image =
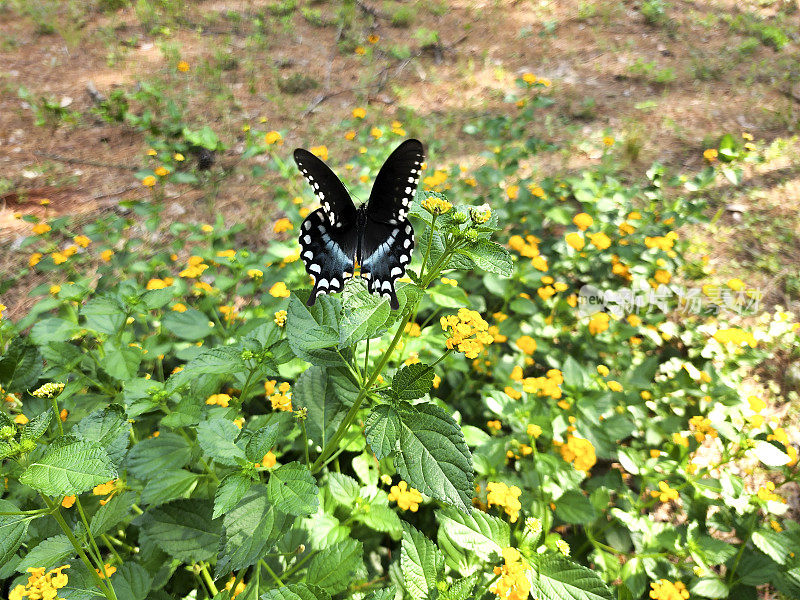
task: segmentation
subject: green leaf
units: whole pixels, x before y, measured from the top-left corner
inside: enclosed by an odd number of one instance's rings
[[[172,311],[167,312],[163,317],[162,324],[165,329],[180,339],[195,341],[205,338],[213,332],[213,327],[207,315],[193,308],[187,308],[184,312]]]
[[[103,368],[108,375],[120,381],[126,381],[136,376],[142,359],[142,354],[140,349],[133,347],[120,345],[116,342],[108,341],[104,345],[105,355],[102,364]]]
[[[333,436],[338,426],[342,421],[349,405],[351,405],[358,393],[357,387],[338,371],[317,366],[312,366],[301,374],[295,384],[293,391],[293,404],[300,408],[305,408],[309,411],[306,423],[308,437],[320,446],[324,446],[327,441]]]
[[[791,537],[784,532],[779,532],[769,529],[756,531],[752,534],[751,538],[755,546],[771,558],[777,563],[782,565],[786,564],[790,557],[790,553],[796,553],[798,549]]]
[[[475,573],[468,577],[464,577],[453,582],[442,597],[445,600],[470,600],[473,596],[473,591],[482,574],[479,573]]]
[[[63,496],[83,493],[95,486],[115,478],[117,473],[106,452],[98,443],[80,440],[70,436],[65,436],[52,445],[41,458],[31,463],[21,475],[19,481],[49,496]]]
[[[135,501],[135,494],[132,492],[122,492],[124,493],[114,495],[109,502],[99,507],[90,520],[90,531],[96,536],[107,531],[118,524],[131,514],[132,509],[131,506]]]
[[[326,590],[314,585],[308,585],[304,583],[296,583],[273,589],[261,595],[260,600],[330,600],[331,596]]]
[[[369,293],[363,285],[352,285],[345,289],[343,301],[343,310],[340,324],[338,345],[340,349],[349,347],[360,341],[374,336],[385,324],[390,314],[390,308],[388,300],[380,296]],[[350,292],[354,287],[358,291],[354,293]]]
[[[29,336],[31,341],[38,346],[43,346],[53,342],[61,342],[69,340],[78,332],[80,328],[72,322],[59,318],[48,318],[37,321],[32,328]]]
[[[30,517],[23,515],[0,515],[0,565],[4,565],[8,563],[14,555],[24,540],[27,533]],[[20,510],[16,505],[6,500],[0,499],[0,512],[16,512]]]
[[[0,359],[0,384],[4,389],[13,393],[22,393],[35,385],[42,370],[42,358],[37,348],[23,338],[17,337],[11,340]]]
[[[381,460],[394,452],[397,448],[402,425],[398,413],[389,405],[377,405],[369,415],[365,423],[365,433],[367,442],[378,460]]]
[[[695,595],[707,598],[716,599],[727,598],[729,594],[729,588],[719,577],[708,577],[700,579],[693,584],[690,589],[693,598]]]
[[[266,486],[258,484],[253,485],[237,506],[224,516],[224,533],[215,572],[218,576],[233,570],[238,570],[256,563],[258,559],[271,549],[278,538],[285,533],[287,526],[294,520],[278,510],[269,499]]]
[[[82,419],[72,428],[71,433],[82,440],[96,442],[105,448],[112,462],[118,464],[124,456],[127,450],[130,434],[130,426],[123,408],[117,405],[111,405],[105,408],[97,410]]]
[[[572,356],[568,356],[562,368],[564,380],[564,384],[573,388],[582,388],[586,386],[586,382],[588,378],[583,368]]]
[[[118,567],[117,571],[111,578],[117,600],[144,600],[148,597],[153,581],[153,577],[139,564],[132,562],[128,562]]]
[[[466,510],[470,507],[473,494],[473,472],[471,456],[460,427],[455,422],[444,410],[433,404],[421,404],[414,406],[404,403],[403,408],[399,413],[401,423],[400,446],[395,456],[395,462],[398,472],[409,485],[434,498]]]
[[[360,495],[360,488],[358,482],[353,478],[344,474],[333,472],[329,472],[327,478],[327,488],[333,498],[338,502],[346,506],[351,506]]]
[[[216,554],[220,538],[222,523],[217,519],[212,519],[213,506],[210,501],[195,499],[181,499],[147,511],[142,517],[143,528],[147,537],[168,554],[184,562],[192,562],[210,559]]]
[[[183,469],[162,471],[159,476],[153,478],[148,481],[143,490],[141,496],[141,503],[153,506],[159,505],[188,495],[196,486],[198,482],[199,475]]]
[[[339,328],[338,319],[341,312],[341,303],[339,299],[328,295],[324,295],[317,298],[315,305],[309,308],[298,297],[293,294],[290,299],[287,315],[286,330],[288,340],[293,352],[300,358],[313,364],[325,366],[334,366],[342,364],[343,360],[336,349],[339,343]]]
[[[767,441],[761,440],[757,440],[755,443],[754,451],[758,459],[767,466],[776,467],[786,465],[791,459],[786,453],[775,445]]]
[[[482,239],[461,249],[458,252],[468,257],[480,269],[506,277],[510,277],[513,273],[513,262],[511,256],[507,250],[498,244],[486,239]]]
[[[37,440],[46,432],[51,420],[53,412],[49,407],[48,409],[31,420],[26,424],[21,433],[20,438],[22,440]]]
[[[185,466],[191,458],[192,452],[188,442],[178,434],[167,432],[153,438],[147,438],[137,443],[129,452],[125,462],[127,469],[138,479],[145,481],[166,470],[179,469]]]
[[[405,366],[396,373],[392,381],[392,389],[399,399],[404,400],[411,400],[423,397],[432,388],[435,373],[429,366],[423,363],[418,363]]]
[[[247,443],[245,452],[247,459],[252,462],[258,462],[262,461],[264,456],[274,447],[280,432],[280,422],[274,421],[257,430],[250,438]]]
[[[217,488],[215,495],[213,518],[224,515],[241,501],[249,489],[253,482],[250,477],[242,473],[232,473],[221,480]]]
[[[201,375],[228,375],[232,376],[246,371],[246,366],[241,356],[242,352],[241,348],[233,345],[216,347],[206,350],[186,364],[183,369],[169,378],[167,382],[167,390],[174,390],[195,380]]]
[[[561,519],[567,523],[588,525],[597,519],[598,514],[591,502],[589,498],[577,490],[570,490],[565,493],[555,501],[556,507],[556,515]]]
[[[200,423],[197,427],[197,440],[204,453],[219,463],[230,466],[238,465],[237,459],[246,460],[245,453],[235,442],[240,433],[239,428],[232,421],[222,418],[213,418]]]
[[[306,577],[306,581],[311,584],[316,585],[326,590],[331,594],[336,594],[345,590],[348,586],[354,573],[362,564],[362,543],[350,538],[320,550],[310,561]]]
[[[47,569],[62,565],[69,558],[76,554],[74,548],[66,535],[56,535],[42,541],[36,546],[28,551],[16,568],[18,572],[24,573],[30,567],[43,567]]]
[[[171,286],[159,289],[148,290],[143,293],[140,298],[148,310],[153,310],[161,308],[171,301],[175,294],[175,289]]]
[[[397,594],[397,590],[393,584],[390,584],[390,586],[386,588],[375,590],[366,596],[365,600],[395,600]]]
[[[403,536],[400,562],[405,586],[412,598],[424,600],[432,590],[436,590],[436,585],[443,577],[445,563],[443,555],[436,546],[419,531],[407,523],[403,522]]]
[[[114,334],[120,330],[125,323],[127,316],[121,305],[114,299],[110,297],[98,297],[88,301],[80,311],[80,315],[85,319],[84,327],[95,332],[105,334]]]
[[[539,564],[538,577],[532,577],[531,595],[542,600],[614,600],[611,592],[596,573],[559,555],[550,555],[544,557]]]
[[[315,512],[319,506],[318,489],[314,478],[307,467],[297,462],[291,462],[276,469],[271,472],[268,484],[268,495],[270,499],[279,510],[290,515],[301,516],[309,515]]]
[[[460,511],[451,507],[447,507],[436,511],[436,518],[440,524],[439,535],[444,535],[456,546],[475,554],[484,561],[495,560],[501,555],[502,549],[510,546],[510,529],[507,523],[496,517],[472,508],[467,512]]]

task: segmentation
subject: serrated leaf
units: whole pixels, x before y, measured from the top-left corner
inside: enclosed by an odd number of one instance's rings
[[[727,598],[729,594],[729,588],[719,577],[707,577],[698,580],[691,586],[690,590],[692,597],[699,596],[706,598],[717,599]]]
[[[238,465],[237,459],[246,460],[245,452],[234,443],[240,432],[239,428],[230,420],[222,418],[213,418],[198,424],[197,429],[197,440],[204,453],[219,463],[230,466]]]
[[[110,460],[106,451],[97,442],[89,442],[68,436],[60,439],[58,444],[53,444],[41,458],[31,463],[20,476],[19,481],[47,495],[54,496],[63,496],[83,493],[95,486],[113,479],[117,476],[117,472]]]
[[[530,577],[532,585],[531,594],[541,600],[614,600],[611,592],[596,573],[559,555],[550,555],[544,557],[539,564],[536,576]]]
[[[167,381],[167,390],[174,390],[188,384],[201,375],[231,375],[246,372],[246,366],[241,356],[243,350],[236,346],[220,346],[206,350],[187,363],[182,370],[175,374],[171,375]]]
[[[117,568],[116,572],[111,578],[117,600],[144,600],[148,597],[153,581],[153,577],[140,565],[133,562],[127,562]]]
[[[0,515],[0,565],[5,565],[14,555],[25,538],[31,518],[25,515]],[[0,512],[16,512],[20,510],[16,505],[9,501],[0,499]]]
[[[273,589],[261,595],[260,600],[330,600],[331,597],[329,593],[320,587],[303,583],[296,583]]]
[[[336,501],[346,506],[351,506],[359,496],[360,487],[357,481],[353,478],[347,475],[334,472],[328,473],[327,489]]]
[[[510,529],[507,523],[496,517],[472,508],[467,512],[460,511],[450,507],[447,507],[436,511],[436,517],[440,524],[439,535],[446,535],[453,544],[475,554],[483,560],[497,559],[501,555],[502,549],[510,546]]]
[[[84,328],[103,334],[113,334],[120,330],[125,323],[127,316],[122,307],[115,299],[108,297],[98,297],[90,300],[83,306],[79,314],[85,319]]]
[[[253,482],[250,477],[241,473],[232,473],[221,480],[217,488],[215,495],[213,518],[224,515],[241,501],[249,489]]]
[[[293,404],[308,409],[308,416],[306,423],[308,437],[322,448],[335,432],[358,393],[358,388],[342,374],[336,370],[316,366],[312,366],[300,375],[293,389]]]
[[[290,299],[287,315],[286,330],[289,343],[294,353],[300,358],[315,365],[330,366],[341,365],[343,361],[336,349],[339,342],[339,316],[341,312],[341,303],[339,299],[328,295],[320,296],[313,307],[306,307],[303,301],[293,294]]]
[[[365,600],[395,600],[397,593],[397,591],[394,584],[390,584],[389,587],[383,589],[375,590],[366,596]]]
[[[110,376],[120,381],[126,381],[136,376],[142,359],[142,353],[139,348],[121,345],[114,341],[107,341],[104,345],[105,353],[102,364],[104,371]]]
[[[405,404],[399,413],[401,425],[399,450],[395,453],[395,462],[398,472],[409,485],[434,498],[454,505],[465,510],[470,509],[473,492],[473,472],[471,456],[460,428],[444,410],[433,404],[421,404],[414,406]]]
[[[124,493],[114,495],[109,502],[99,507],[90,520],[90,529],[92,534],[96,536],[105,532],[118,524],[128,516],[130,515],[132,510],[131,506],[135,501],[133,492],[122,492]]]
[[[296,462],[291,462],[276,469],[271,472],[268,484],[268,494],[270,499],[280,511],[297,516],[306,516],[315,512],[319,505],[318,490],[315,480],[306,466]]]
[[[154,477],[148,481],[143,490],[141,496],[141,503],[146,505],[157,506],[188,495],[194,489],[198,481],[199,475],[183,469],[176,470],[170,470],[161,472],[158,477]]]
[[[767,441],[761,440],[755,442],[754,452],[758,459],[767,466],[773,467],[777,467],[785,465],[789,463],[791,459],[786,453],[775,445]]]
[[[445,565],[443,556],[437,547],[419,531],[407,523],[403,521],[403,538],[401,546],[401,568],[404,579],[404,584],[412,598],[421,600],[428,598],[429,592],[436,589],[436,585],[443,575]]]
[[[280,429],[280,422],[274,421],[260,428],[252,434],[247,443],[245,453],[248,460],[252,462],[258,462],[262,461],[264,456],[275,446]]]
[[[30,567],[43,567],[47,569],[64,564],[65,561],[76,554],[75,550],[66,535],[56,535],[42,541],[36,546],[28,551],[16,568],[18,572],[24,573]]]
[[[395,451],[399,440],[402,426],[398,413],[389,405],[377,405],[368,416],[365,423],[365,434],[367,442],[378,460],[385,458]]]
[[[42,358],[37,348],[30,344],[25,338],[16,337],[9,343],[0,359],[0,385],[9,392],[18,393],[26,391],[36,383],[42,370]]]
[[[435,374],[433,370],[427,365],[423,363],[418,363],[405,366],[396,373],[392,381],[392,389],[399,399],[404,400],[411,400],[423,397],[432,387]]]
[[[208,316],[201,312],[193,308],[187,308],[184,312],[170,311],[165,314],[162,321],[163,327],[178,338],[191,341],[196,341],[204,338],[211,334],[214,330],[212,325]]]
[[[364,286],[359,286],[354,294],[348,290],[356,285],[350,285],[345,291],[342,316],[339,326],[339,342],[338,347],[341,349],[349,347],[360,341],[371,337],[383,328],[390,314],[390,308],[388,300],[382,297],[368,292]]]
[[[294,520],[278,510],[269,499],[266,486],[255,484],[247,493],[235,508],[229,511],[223,518],[224,531],[215,572],[218,575],[252,565],[268,551],[285,531],[287,526]]]
[[[142,519],[147,537],[168,554],[184,562],[193,562],[212,558],[216,553],[219,544],[222,522],[212,519],[213,506],[210,501],[195,499],[181,499],[147,511]]]
[[[35,344],[39,346],[43,346],[53,342],[61,342],[69,340],[79,331],[79,327],[75,323],[59,318],[54,317],[37,321],[33,326],[29,335],[30,340]]]
[[[480,269],[506,277],[510,277],[513,273],[513,262],[511,256],[507,250],[498,244],[486,239],[481,239],[475,242],[458,251],[462,254],[466,256]]]
[[[771,558],[777,563],[783,565],[789,560],[790,554],[795,553],[798,549],[791,537],[784,532],[779,532],[769,529],[756,531],[752,534],[751,538],[755,546]]]
[[[111,460],[117,465],[124,457],[128,447],[130,432],[130,426],[122,406],[113,405],[97,410],[80,420],[70,432],[80,439],[96,442],[105,448]]]
[[[321,550],[310,560],[306,578],[308,583],[319,586],[332,594],[336,594],[346,589],[350,582],[352,574],[362,563],[362,543],[350,538]]]
[[[27,423],[23,429],[20,436],[20,440],[37,440],[46,432],[51,420],[53,412],[49,407],[46,411],[38,415]]]
[[[179,469],[185,466],[191,458],[192,452],[188,442],[182,437],[174,433],[166,432],[157,437],[144,439],[135,445],[128,453],[125,463],[128,470],[138,479],[145,481],[165,470]]]
[[[565,493],[555,501],[556,509],[556,515],[565,522],[573,524],[582,524],[587,525],[593,522],[597,518],[598,514],[588,497],[583,495],[579,490],[570,490]]]
[[[402,530],[402,522],[396,512],[388,506],[374,503],[364,507],[363,508],[364,513],[359,515],[359,520],[367,526],[376,531],[384,532],[399,536]]]

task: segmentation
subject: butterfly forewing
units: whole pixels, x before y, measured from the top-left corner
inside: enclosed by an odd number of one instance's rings
[[[345,279],[352,276],[354,268],[354,258],[358,240],[355,226],[339,228],[330,225],[325,209],[320,208],[310,214],[303,222],[300,235],[301,257],[307,271],[314,279],[314,285],[307,305],[313,305],[320,294],[342,291]]]
[[[422,164],[424,160],[424,149],[422,143],[414,138],[405,141],[392,152],[381,168],[374,183],[367,205],[367,213],[369,218],[380,223],[395,225],[407,215],[418,184]]]
[[[294,158],[302,174],[311,186],[323,209],[330,225],[338,230],[355,224],[356,216],[356,210],[351,198],[342,182],[328,166],[316,156],[304,149],[295,149]]]

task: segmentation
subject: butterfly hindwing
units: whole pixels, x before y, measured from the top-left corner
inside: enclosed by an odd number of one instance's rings
[[[414,138],[405,141],[392,152],[381,168],[375,180],[367,206],[367,216],[374,221],[394,225],[406,218],[417,187],[424,158],[424,149],[422,143]]]
[[[354,225],[356,220],[356,210],[351,198],[342,182],[328,166],[320,159],[306,150],[298,148],[294,152],[294,158],[301,172],[313,189],[324,210],[331,226],[337,229],[345,228]]]
[[[370,292],[389,298],[391,309],[399,309],[399,303],[395,289],[395,281],[404,275],[406,267],[410,263],[414,246],[414,233],[411,224],[406,220],[399,221],[395,226],[368,220],[362,240],[361,257],[361,274],[367,281],[368,288]]]
[[[314,285],[308,302],[309,306],[313,305],[320,294],[342,291],[345,279],[351,277],[354,269],[354,261],[358,240],[357,229],[353,226],[338,229],[330,224],[327,213],[323,207],[308,215],[302,224],[300,234],[301,256],[307,271],[314,279]]]

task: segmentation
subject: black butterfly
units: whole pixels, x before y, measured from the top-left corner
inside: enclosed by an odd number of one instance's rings
[[[308,216],[302,224],[300,234],[301,256],[307,271],[315,279],[308,305],[313,305],[320,294],[342,291],[345,279],[352,278],[356,260],[359,264],[361,275],[366,279],[369,291],[389,298],[391,307],[396,310],[399,306],[394,286],[395,281],[404,274],[412,255],[414,244],[413,228],[406,217],[417,186],[424,157],[423,144],[414,138],[405,141],[393,151],[381,168],[376,178],[368,201],[357,209],[342,182],[324,162],[306,150],[295,149],[294,158],[301,172],[312,187],[323,207]]]

